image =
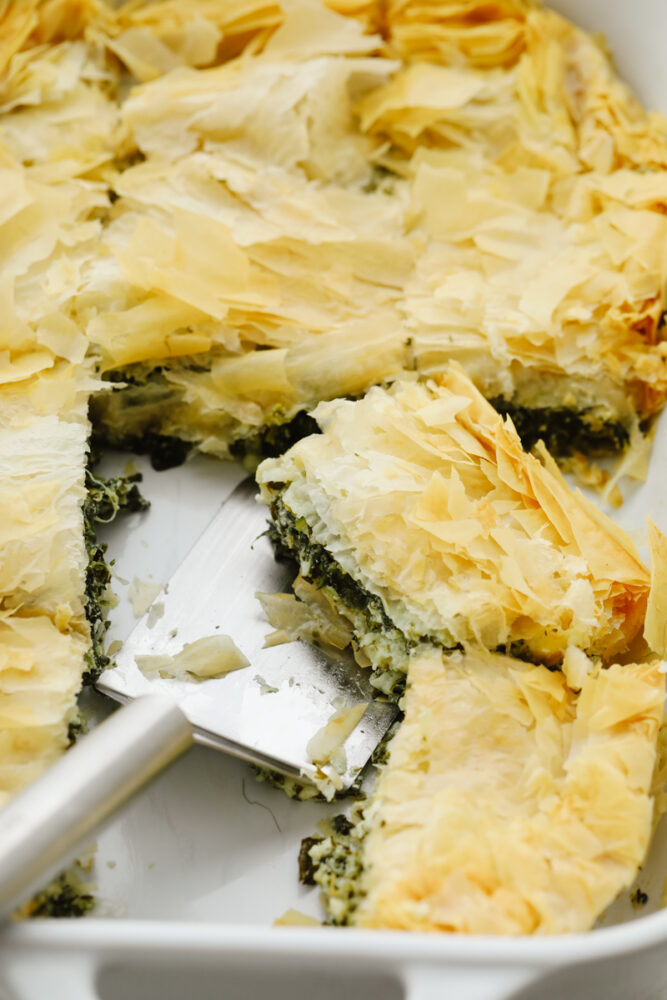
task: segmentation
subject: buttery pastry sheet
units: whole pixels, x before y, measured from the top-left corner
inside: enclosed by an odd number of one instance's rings
[[[587,930],[621,889],[631,884],[648,848],[653,816],[651,789],[657,733],[663,715],[665,680],[656,663],[616,665],[586,674],[578,691],[570,688],[563,674],[483,651],[444,657],[436,651],[415,656],[410,665],[405,719],[392,743],[390,761],[382,774],[366,819],[370,829],[363,850],[362,900],[353,922],[359,926],[474,933],[560,933]]]
[[[87,557],[83,535],[82,504],[85,496],[84,471],[88,437],[87,398],[94,383],[89,374],[70,369],[51,374],[48,379],[33,378],[29,386],[5,387],[1,405],[0,437],[0,804],[57,758],[67,746],[68,725],[77,718],[76,700],[89,646],[89,627],[85,617],[84,592]]]
[[[511,422],[505,422],[456,366],[434,382],[397,382],[388,390],[373,387],[360,402],[340,400],[322,403],[312,412],[323,432],[303,439],[281,457],[262,462],[256,475],[265,504],[278,502],[308,536],[308,545],[322,547],[348,575],[381,602],[389,620],[410,646],[426,638],[447,648],[474,642],[491,649],[515,646],[539,661],[558,665],[569,645],[609,658],[626,649],[643,622],[650,580],[629,538],[599,511],[572,492],[544,451],[544,464],[524,451]],[[386,656],[376,634],[362,624],[357,627],[357,641],[377,667]],[[318,581],[346,615],[351,610],[333,582]],[[314,560],[307,547],[300,553],[302,574],[308,579]],[[400,647],[393,647],[386,667],[398,665]]]
[[[226,455],[231,444],[326,398],[355,393],[410,368],[428,376],[458,359],[486,395],[527,405],[578,410],[590,421],[614,424],[620,441],[634,430],[634,413],[647,416],[663,405],[666,382],[660,319],[663,310],[667,133],[663,117],[643,110],[616,76],[600,42],[530,0],[509,0],[490,6],[475,0],[439,0],[425,4],[239,0],[227,3],[130,2],[115,10],[101,0],[4,3],[0,79],[3,278],[12,335],[0,373],[4,382],[26,377],[88,348],[100,367],[130,376],[133,391],[108,398],[97,414],[120,437],[150,430],[196,442],[206,451]]]

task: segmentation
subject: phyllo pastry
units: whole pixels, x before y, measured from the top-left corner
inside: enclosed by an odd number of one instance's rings
[[[88,560],[84,540],[82,507],[85,497],[84,477],[89,429],[86,414],[90,377],[83,371],[54,372],[45,378],[34,376],[17,387],[6,385],[2,388],[0,414],[0,808],[11,794],[39,775],[67,747],[69,726],[78,719],[76,702],[90,646],[90,631],[86,616],[85,587]]]
[[[568,685],[565,673],[482,651],[445,655],[432,651],[413,657],[410,664],[405,718],[390,747],[390,756],[366,813],[367,834],[361,846],[362,874],[355,891],[360,903],[351,921],[359,926],[476,933],[555,933],[587,930],[622,888],[629,886],[644,858],[652,829],[653,803],[650,793],[658,730],[663,712],[665,678],[657,663],[593,667],[582,678],[579,692]]]
[[[608,660],[627,648],[643,620],[650,580],[629,539],[591,505],[570,490],[543,449],[542,460],[524,451],[512,423],[498,415],[459,368],[453,367],[436,382],[400,382],[388,389],[374,388],[360,401],[338,400],[321,404],[313,414],[323,432],[301,440],[280,458],[265,460],[257,470],[262,500],[270,506],[274,534],[280,546],[298,560],[301,577],[323,590],[339,612],[350,620],[358,649],[377,668],[405,669],[410,649],[425,641],[448,650],[470,642],[552,665],[560,664],[569,645]]]
[[[467,1],[341,0],[142,0],[126,4],[92,0],[16,0],[0,5],[1,224],[9,208],[26,207],[26,181],[45,185],[51,204],[39,222],[44,246],[70,186],[76,187],[92,245],[63,244],[49,279],[58,311],[87,343],[116,391],[96,400],[96,420],[110,440],[165,453],[164,437],[179,439],[172,460],[192,445],[220,456],[280,448],[292,420],[322,399],[354,394],[414,369],[429,377],[457,359],[485,395],[512,412],[526,437],[546,436],[552,450],[620,448],[639,435],[639,423],[661,409],[667,396],[664,332],[667,219],[667,125],[661,116],[644,110],[619,78],[599,41],[533,0]],[[11,275],[25,263],[14,226],[1,255]]]

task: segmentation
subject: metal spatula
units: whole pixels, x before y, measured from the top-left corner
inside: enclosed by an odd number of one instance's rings
[[[106,720],[0,811],[0,919],[58,872],[113,813],[189,746],[192,739],[252,762],[307,781],[317,774],[306,745],[335,713],[368,702],[363,717],[344,743],[346,768],[337,780],[342,790],[351,784],[396,716],[396,707],[374,700],[367,674],[348,656],[327,657],[322,651],[298,642],[263,649],[269,626],[254,595],[257,590],[268,592],[288,589],[293,569],[276,561],[266,535],[266,510],[254,500],[254,485],[249,479],[234,491],[164,589],[162,617],[153,624],[155,611],[141,619],[124,645],[115,668],[104,672],[97,687],[122,702],[137,701]],[[177,654],[185,644],[218,632],[229,633],[249,660],[250,666],[220,678],[199,682],[146,678],[135,664],[136,655]]]
[[[272,630],[254,593],[288,591],[295,568],[276,560],[266,533],[268,511],[255,500],[256,487],[250,478],[237,487],[169,581],[157,601],[163,614],[156,620],[155,609],[140,620],[118,654],[115,668],[106,671],[97,683],[100,690],[123,703],[145,693],[164,693],[174,698],[192,725],[196,741],[298,779],[312,780],[317,772],[307,750],[308,742],[337,713],[366,701],[369,707],[344,744],[346,770],[334,778],[342,789],[350,786],[397,714],[394,706],[375,700],[368,676],[346,652],[333,658],[302,641],[264,648],[265,635]],[[135,664],[136,656],[178,654],[187,643],[216,634],[229,634],[251,665],[221,677],[201,682],[159,677],[148,679]]]

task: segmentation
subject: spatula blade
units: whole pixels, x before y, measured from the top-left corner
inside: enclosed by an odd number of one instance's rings
[[[104,672],[97,683],[99,689],[117,700],[127,701],[145,693],[166,693],[175,699],[191,723],[197,741],[256,764],[311,781],[316,773],[306,747],[311,739],[338,712],[367,701],[369,707],[344,744],[346,768],[336,779],[343,789],[350,786],[397,715],[395,706],[374,699],[368,672],[359,667],[347,650],[333,658],[302,641],[262,648],[269,626],[254,593],[288,591],[294,568],[276,560],[266,534],[267,510],[256,502],[256,486],[250,478],[238,486],[209,525],[156,600],[164,605],[163,615],[150,626],[150,611],[139,621],[117,655],[115,667]],[[215,634],[229,634],[251,665],[221,677],[199,682],[146,677],[136,665],[136,656],[179,653],[185,644]]]

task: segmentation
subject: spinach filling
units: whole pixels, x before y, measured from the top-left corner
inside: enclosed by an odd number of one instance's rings
[[[140,473],[106,479],[94,474],[92,470],[93,459],[86,470],[86,481],[87,495],[83,505],[84,537],[88,558],[85,591],[85,608],[91,635],[91,646],[86,655],[87,668],[83,678],[84,684],[93,683],[110,664],[110,657],[104,652],[104,642],[108,625],[106,612],[109,606],[109,590],[111,579],[111,564],[105,558],[107,546],[99,542],[97,536],[97,525],[111,523],[120,512],[145,511],[150,505],[141,494],[138,485],[142,478]],[[69,738],[75,738],[76,722]]]
[[[93,445],[99,448],[108,447],[147,456],[156,471],[164,471],[182,465],[193,447],[192,443],[183,440],[169,435],[165,435],[149,430],[139,434],[125,433],[107,433],[99,429],[93,436]]]
[[[343,814],[319,823],[317,835],[302,839],[299,857],[299,869],[300,881],[305,885],[320,885],[322,892],[322,901],[327,913],[329,923],[339,926],[348,925],[362,897],[360,881],[363,870],[363,849],[366,830],[364,811],[367,802],[365,800],[353,807],[350,820]]]
[[[530,451],[539,440],[543,440],[550,453],[564,458],[578,451],[590,457],[619,452],[628,445],[630,436],[627,424],[601,407],[590,407],[579,409],[564,407],[528,407],[519,405],[502,397],[497,397],[488,401],[503,417],[510,416],[526,451]]]
[[[118,449],[148,456],[154,469],[160,471],[179,466],[184,463],[193,447],[193,443],[171,435],[160,433],[160,416],[180,398],[178,391],[166,382],[162,365],[150,370],[136,365],[131,371],[115,370],[105,374],[105,380],[113,384],[123,383],[115,392],[123,393],[125,421],[126,426],[120,425],[113,419],[113,411],[107,416],[108,406],[104,396],[91,399],[90,414],[93,429],[90,448],[100,452],[107,448]]]
[[[155,471],[163,471],[183,464],[194,447],[194,442],[162,432],[165,415],[183,403],[182,391],[165,378],[165,366],[161,365],[151,369],[141,365],[135,365],[126,370],[118,369],[105,373],[105,380],[115,387],[112,398],[119,394],[123,397],[120,412],[116,401],[102,396],[91,401],[91,419],[93,423],[92,445],[98,449],[111,448],[147,455]],[[240,461],[253,473],[263,458],[281,455],[300,439],[320,431],[316,422],[304,408],[289,418],[283,406],[275,406],[263,427],[229,442],[229,456]],[[205,367],[193,363],[185,366],[188,370],[205,372]]]
[[[337,598],[344,606],[363,615],[366,621],[367,630],[373,632],[394,630],[398,631],[386,612],[381,599],[364,588],[338,564],[324,546],[312,541],[306,522],[303,518],[297,519],[278,497],[271,506],[272,521],[269,530],[269,537],[280,556],[295,558],[299,563],[303,577],[318,588],[327,587],[334,591]],[[407,650],[407,640],[403,636]]]
[[[90,402],[94,444],[146,454],[157,471],[181,465],[197,443],[186,429],[188,405],[182,389],[168,379],[171,368],[202,374],[210,371],[210,361],[194,354],[171,365],[167,361],[152,367],[144,363],[138,363],[104,373],[105,380],[115,387],[111,394],[102,394]],[[630,435],[628,421],[618,416],[611,407],[601,404],[585,406],[528,406],[497,395],[488,401],[501,415],[511,417],[527,451],[541,438],[553,455],[565,457],[578,452],[592,457],[616,453],[628,446]],[[243,463],[251,473],[264,458],[280,456],[303,437],[320,432],[317,423],[305,408],[294,413],[279,403],[267,413],[265,424],[259,428],[252,428],[232,420],[222,433],[220,426],[212,431],[228,439],[229,454]],[[176,419],[175,427],[182,428],[188,439],[176,433],[163,433],[172,427],[170,416]]]
[[[47,888],[36,895],[27,905],[25,914],[31,918],[46,917],[72,918],[81,917],[92,910],[94,906],[94,898],[88,891],[82,891],[79,880],[72,871],[68,871],[55,879]]]
[[[264,458],[280,456],[301,439],[315,433],[320,433],[319,426],[306,410],[301,410],[289,420],[266,425],[253,435],[233,441],[229,447],[231,456],[241,461],[252,472]]]
[[[293,559],[298,563],[302,577],[319,589],[326,588],[332,595],[345,615],[351,619],[355,635],[361,640],[370,638],[376,654],[371,683],[393,701],[397,701],[403,693],[405,686],[405,665],[410,652],[424,642],[448,652],[461,647],[454,641],[447,642],[440,638],[421,634],[408,637],[388,616],[381,598],[367,590],[342,568],[325,547],[313,541],[305,519],[295,517],[278,495],[270,506],[272,520],[267,532],[278,557]],[[281,491],[283,483],[267,484],[271,490]]]

